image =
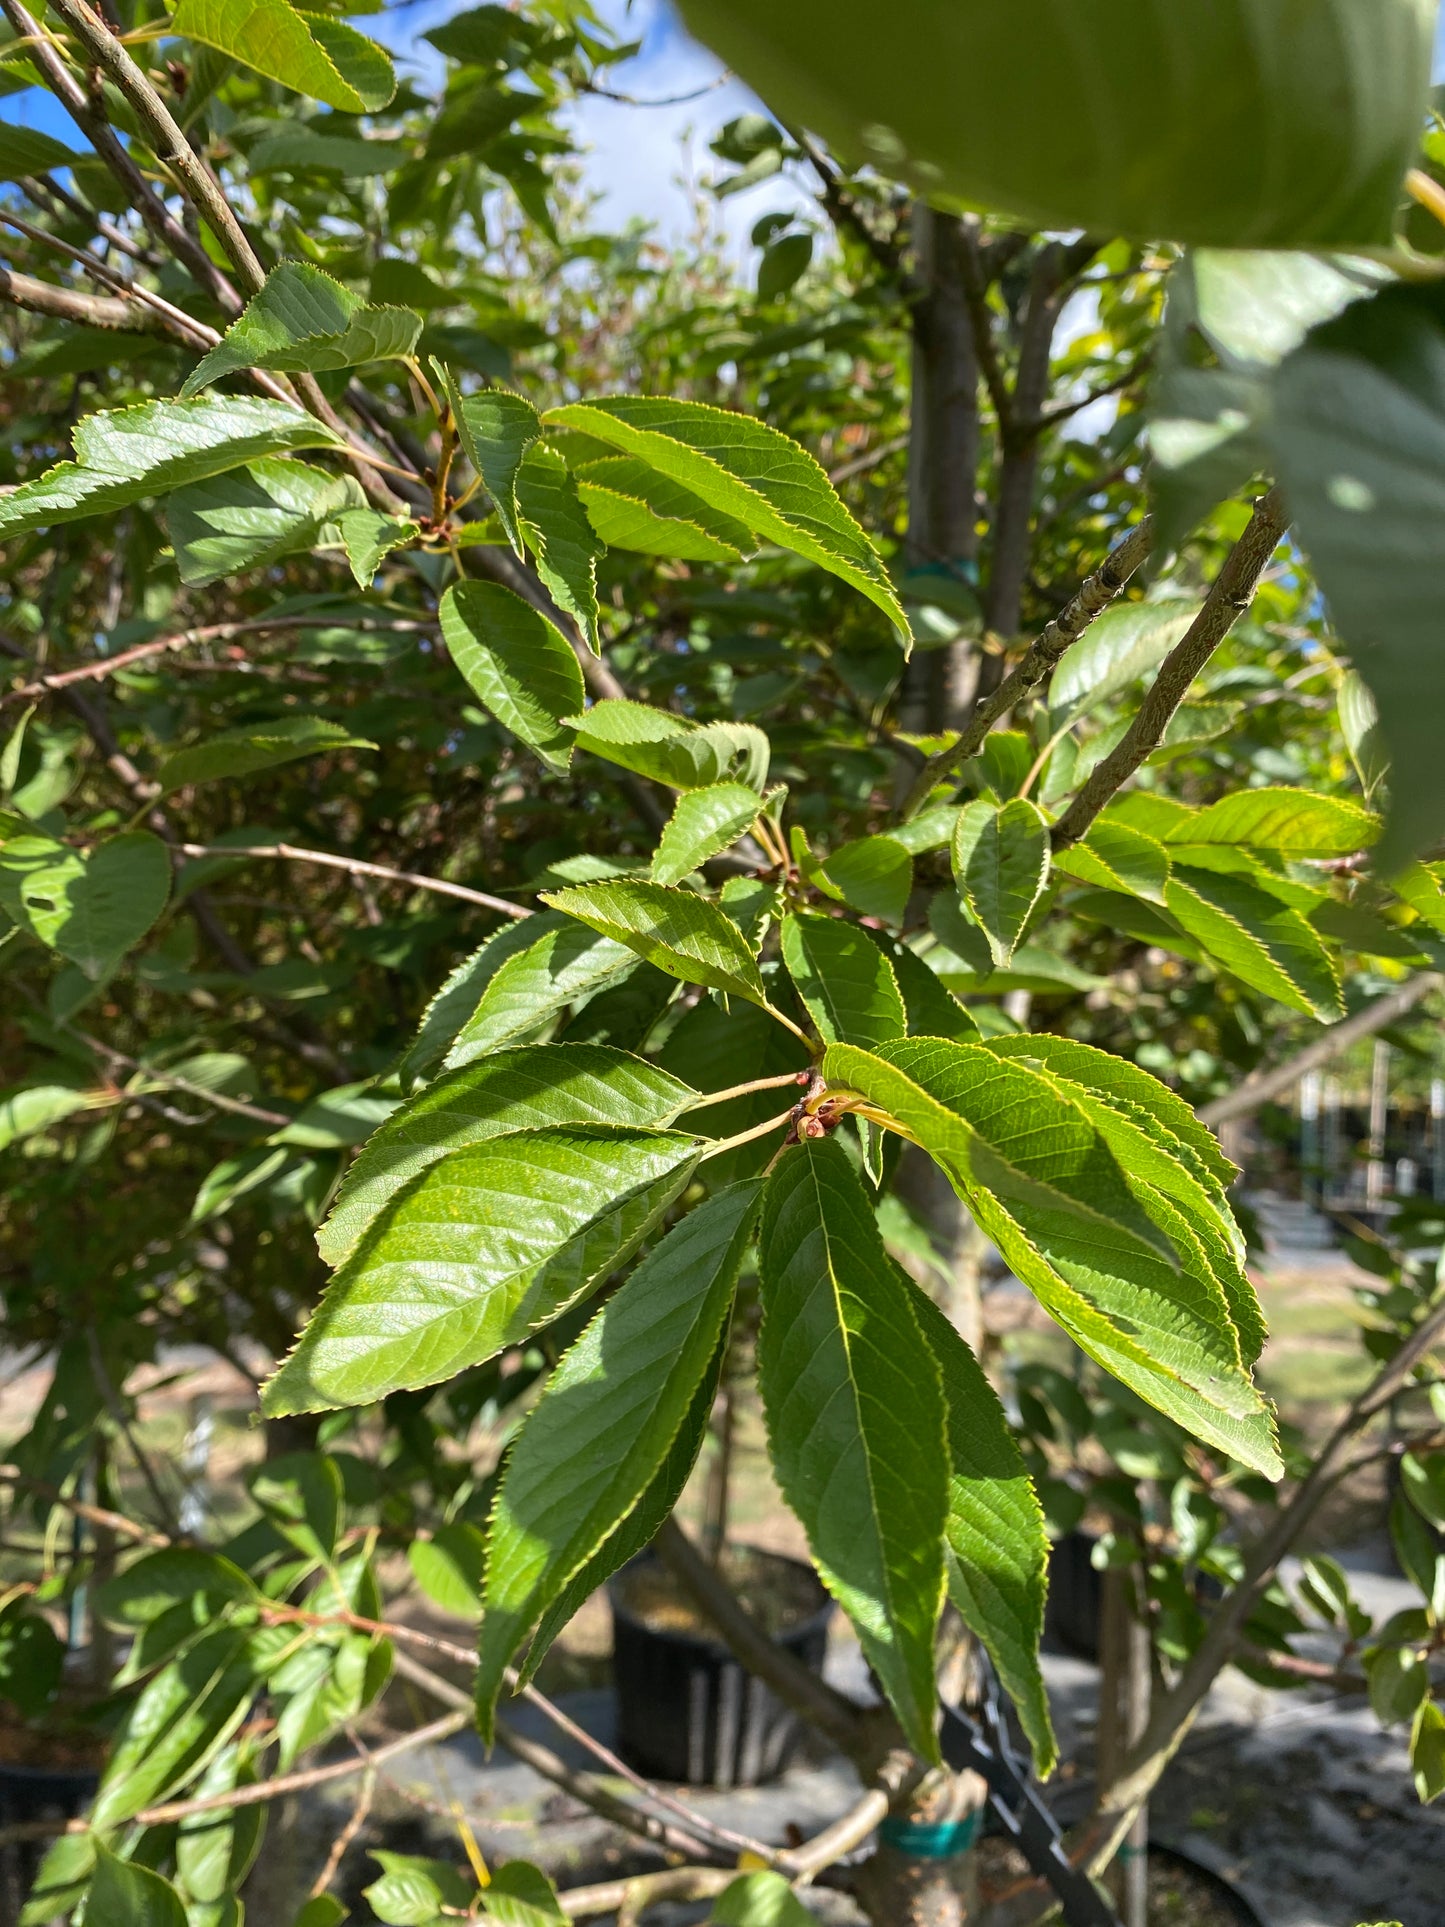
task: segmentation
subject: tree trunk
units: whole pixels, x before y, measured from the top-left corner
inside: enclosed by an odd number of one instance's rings
[[[856,1890],[858,1898],[874,1927],[964,1927],[979,1917],[976,1844],[987,1796],[984,1782],[972,1772],[936,1778],[903,1816],[893,1816],[883,1825],[877,1850],[859,1870]]]
[[[1126,1752],[1147,1727],[1152,1684],[1150,1631],[1142,1612],[1142,1569],[1134,1567],[1108,1570],[1104,1575],[1100,1640],[1100,1701],[1096,1741],[1099,1784],[1107,1784],[1115,1777]],[[1138,1813],[1108,1875],[1108,1884],[1118,1906],[1122,1927],[1147,1927],[1147,1867],[1148,1805]]]

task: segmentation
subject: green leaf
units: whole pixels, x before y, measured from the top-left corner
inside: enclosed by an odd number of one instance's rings
[[[1084,840],[1052,855],[1053,868],[1068,876],[1113,891],[1118,891],[1162,905],[1171,867],[1169,852],[1158,840],[1119,821],[1097,820]]]
[[[1438,1530],[1445,1531],[1445,1453],[1420,1454],[1411,1450],[1405,1453],[1401,1461],[1401,1478],[1405,1493],[1420,1514]]]
[[[1051,864],[1047,824],[1037,806],[1023,798],[1013,798],[1000,809],[982,800],[968,804],[960,813],[953,840],[953,866],[963,900],[985,933],[995,964],[1006,969],[1046,885]]]
[[[913,859],[904,845],[889,835],[874,835],[844,844],[822,863],[822,875],[833,893],[859,912],[897,925],[902,923],[912,889]]]
[[[76,424],[73,440],[76,456],[0,497],[0,538],[106,513],[246,465],[264,456],[309,448],[336,448],[341,440],[333,430],[288,403],[253,397],[209,395],[186,400],[147,401],[125,409],[95,414]]]
[[[9,913],[41,942],[75,964],[91,983],[100,983],[145,936],[166,908],[171,888],[171,860],[164,844],[150,832],[132,831],[106,839],[87,855],[41,837],[19,837],[0,847],[0,897]]]
[[[1388,779],[1390,767],[1389,757],[1379,726],[1378,709],[1368,688],[1356,671],[1348,670],[1341,676],[1338,693],[1338,720],[1367,801],[1372,801],[1380,785]]]
[[[509,1861],[493,1870],[491,1882],[482,1892],[480,1898],[484,1918],[495,1920],[503,1927],[550,1927],[567,1919],[552,1882],[541,1869],[525,1861]]]
[[[1365,850],[1380,836],[1380,820],[1346,798],[1313,794],[1296,789],[1268,788],[1242,791],[1194,814],[1163,836],[1164,845],[1219,845],[1274,852],[1292,859],[1341,857]]]
[[[179,0],[169,20],[171,32],[209,46],[294,91],[351,114],[372,112],[386,106],[396,91],[391,60],[382,48],[343,22],[292,7],[287,0]]]
[[[297,1913],[292,1927],[341,1927],[341,1923],[349,1918],[349,1909],[335,1896],[327,1893],[310,1898]]]
[[[623,944],[580,927],[569,919],[554,915],[533,917],[524,925],[525,939],[505,932],[506,944],[495,938],[480,956],[478,975],[486,973],[485,986],[444,1057],[447,1069],[454,1069],[529,1037],[574,1001],[607,985],[635,967],[632,951]]]
[[[1155,670],[1192,625],[1201,605],[1176,598],[1121,605],[1103,612],[1064,657],[1049,686],[1048,705],[1054,728],[1066,717],[1079,718]]]
[[[97,1833],[116,1827],[185,1782],[230,1738],[246,1712],[260,1678],[250,1650],[251,1632],[225,1627],[205,1634],[151,1680],[128,1711],[116,1738],[90,1818]]]
[[[755,1181],[731,1187],[697,1207],[667,1234],[612,1297],[554,1371],[538,1404],[512,1444],[491,1519],[477,1682],[479,1725],[489,1740],[502,1675],[520,1641],[639,1501],[662,1467],[718,1347],[745,1249],[752,1237],[760,1189]]]
[[[517,484],[524,458],[542,435],[541,422],[533,406],[521,396],[494,387],[464,397],[449,370],[443,370],[447,396],[462,447],[493,502],[508,539],[519,557],[523,552]]]
[[[562,719],[577,731],[577,745],[638,774],[679,789],[702,789],[733,778],[761,793],[767,779],[770,749],[767,737],[756,726],[732,723],[696,724],[686,718],[625,699],[606,699],[577,715]]]
[[[1164,895],[1169,915],[1224,969],[1288,1007],[1329,1023],[1344,1016],[1337,973],[1317,933],[1304,916],[1246,877],[1187,866],[1176,860]]]
[[[799,1901],[785,1877],[769,1869],[742,1874],[730,1884],[716,1902],[710,1918],[713,1927],[814,1927],[814,1917]]]
[[[570,763],[574,732],[558,719],[581,709],[586,694],[581,669],[572,647],[550,621],[505,586],[481,582],[463,582],[450,585],[442,599],[440,613],[443,636],[455,664],[481,702],[503,726],[532,748],[548,768],[564,772]]]
[[[1430,1691],[1429,1667],[1411,1647],[1385,1647],[1364,1657],[1363,1664],[1368,1681],[1371,1707],[1381,1724],[1387,1726],[1413,1720]]]
[[[132,1629],[148,1625],[176,1605],[201,1594],[216,1602],[247,1603],[259,1597],[253,1582],[239,1567],[220,1555],[182,1546],[147,1553],[98,1588],[95,1605],[106,1621]]]
[[[401,1061],[399,1072],[404,1089],[422,1078],[448,1052],[460,1030],[477,1009],[478,1003],[503,964],[568,925],[551,913],[506,922],[477,949],[455,967],[426,1008],[418,1032]]]
[[[717,998],[703,997],[680,1017],[668,1035],[659,1056],[663,1067],[701,1092],[714,1094],[755,1078],[780,1076],[806,1069],[810,1059],[802,1039],[780,1025],[760,1007],[733,999],[726,1006]],[[785,1100],[776,1089],[750,1093],[707,1108],[704,1114],[708,1129],[718,1138],[736,1137],[766,1122],[781,1111]],[[781,1145],[785,1127],[708,1159],[709,1182],[720,1186],[763,1170]],[[745,1066],[746,1078],[740,1081],[739,1068]]]
[[[626,1260],[687,1182],[697,1156],[697,1140],[675,1134],[575,1127],[513,1133],[453,1154],[423,1171],[393,1199],[331,1283],[292,1353],[265,1388],[265,1409],[270,1416],[373,1402],[395,1390],[436,1383],[486,1359],[550,1321]]]
[[[41,1133],[96,1104],[98,1094],[57,1085],[33,1085],[0,1092],[0,1151]]]
[[[439,1527],[429,1539],[415,1538],[408,1548],[408,1560],[417,1583],[433,1604],[449,1615],[475,1623],[482,1611],[481,1589],[486,1557],[486,1541],[481,1529],[467,1521],[458,1521]]]
[[[867,1047],[906,1034],[905,1006],[892,964],[859,926],[838,919],[806,914],[785,916],[782,925],[782,953],[791,978],[825,1042],[853,1043]]]
[[[445,1907],[459,1913],[468,1910],[476,1891],[476,1881],[446,1862],[378,1850],[371,1853],[383,1869],[382,1877],[362,1891],[377,1919],[391,1927],[435,1927]]]
[[[343,511],[334,519],[354,578],[362,590],[369,589],[376,573],[386,556],[415,542],[421,533],[419,525],[411,520],[391,517],[365,506],[354,506]]]
[[[683,561],[737,563],[754,546],[750,531],[708,510],[701,499],[669,483],[641,461],[625,457],[611,457],[585,464],[575,472],[579,494],[594,530],[608,547]],[[659,500],[679,503],[695,513],[669,513],[656,505]],[[712,532],[707,524],[721,522],[738,540],[729,540]]]
[[[1281,1473],[1269,1412],[1242,1365],[1239,1341],[1222,1287],[1193,1251],[1189,1226],[1169,1199],[1136,1196],[1097,1127],[1059,1085],[984,1048],[922,1039],[889,1044],[870,1054],[844,1046],[829,1046],[822,1065],[828,1082],[862,1094],[877,1115],[922,1145],[942,1166],[979,1225],[1018,1276],[1085,1352],[1167,1416],[1269,1477]]]
[[[610,1124],[642,1129],[669,1127],[696,1094],[689,1087],[652,1064],[605,1046],[568,1043],[495,1051],[445,1074],[399,1109],[377,1130],[348,1170],[330,1214],[317,1233],[318,1250],[330,1266],[342,1262],[389,1201],[419,1173],[449,1155],[510,1132],[560,1125]]]
[[[681,795],[660,838],[651,869],[652,881],[666,885],[677,884],[730,846],[750,829],[764,804],[758,793],[741,784],[723,783]]]
[[[890,963],[905,1005],[907,1035],[944,1037],[958,1041],[976,1041],[979,1035],[976,1020],[940,980],[931,967],[904,943],[883,931],[870,929],[865,933]]]
[[[310,756],[348,748],[376,749],[375,744],[348,731],[341,725],[313,715],[296,713],[268,722],[225,731],[169,756],[161,767],[159,778],[164,795],[208,782],[245,776]]]
[[[623,943],[668,975],[743,998],[764,1008],[769,1007],[756,960],[738,928],[717,905],[683,890],[641,880],[621,879],[542,895],[542,901],[579,920],[608,940]]]
[[[1049,1546],[1042,1510],[998,1398],[969,1346],[939,1308],[920,1290],[912,1300],[912,1310],[941,1375],[947,1418],[949,1493],[946,1535],[950,1551],[949,1592],[965,1623],[984,1643],[1002,1682],[1014,1702],[1033,1752],[1036,1774],[1047,1777],[1058,1757],[1038,1655],[1047,1587]]]
[[[1445,291],[1430,285],[1390,288],[1321,326],[1283,364],[1276,379],[1273,437],[1292,512],[1338,630],[1375,701],[1392,765],[1391,811],[1378,862],[1386,875],[1437,840],[1445,826],[1445,809],[1438,780],[1435,718],[1445,698],[1445,672],[1436,643],[1436,618],[1444,582],[1438,535],[1445,494]]]
[[[55,138],[38,130],[12,123],[0,125],[0,181],[18,182],[28,176],[40,176],[59,168],[68,168],[81,158],[77,152]]]
[[[758,1369],[773,1463],[784,1497],[803,1523],[822,1579],[847,1612],[915,1751],[937,1760],[933,1640],[944,1592],[942,1542],[947,1510],[945,1416],[939,1375],[914,1316],[911,1287],[885,1251],[871,1207],[839,1143],[808,1139],[786,1154],[768,1182],[760,1244],[763,1320],[758,1342]]]
[[[1412,1773],[1418,1796],[1426,1804],[1431,1803],[1445,1792],[1445,1711],[1432,1701],[1427,1700],[1419,1707],[1411,1732],[1410,1753]]]
[[[372,307],[318,268],[286,260],[275,267],[218,344],[209,351],[187,379],[180,393],[190,397],[221,378],[252,368],[314,373],[347,368],[380,360],[401,359],[414,353],[423,318],[404,308]],[[183,7],[196,5],[198,0],[180,0]]]
[[[185,1907],[173,1886],[155,1871],[118,1858],[97,1840],[95,1866],[86,1909],[89,1918],[108,1927],[187,1927]]]
[[[989,1047],[999,1057],[1035,1064],[1086,1113],[1112,1151],[1134,1195],[1144,1208],[1157,1214],[1161,1192],[1184,1218],[1188,1232],[1170,1231],[1185,1267],[1200,1268],[1221,1290],[1239,1340],[1242,1363],[1253,1365],[1268,1333],[1255,1291],[1243,1268],[1245,1244],[1230,1208],[1225,1187],[1233,1172],[1214,1141],[1181,1100],[1147,1072],[1092,1047],[1061,1038],[1022,1036],[991,1040]]]
[[[812,456],[783,434],[751,418],[696,402],[616,395],[607,399],[567,404],[548,412],[545,422],[579,430],[651,465],[659,474],[696,494],[711,508],[737,520],[762,539],[794,552],[845,580],[878,606],[907,641],[912,633],[882,561]]]
[[[594,654],[599,652],[596,565],[605,548],[588,519],[564,456],[539,441],[528,447],[516,476],[516,496],[521,527],[534,554],[539,575],[561,608],[575,619]]]
[[[1428,87],[1434,12],[1419,0],[1328,0],[1303,12],[1265,0],[1223,8],[1180,8],[1167,0],[1095,0],[1085,37],[1067,0],[906,0],[881,37],[871,8],[823,0],[683,0],[687,25],[782,115],[814,130],[852,162],[868,161],[928,193],[1007,213],[1027,230],[1065,230],[1246,248],[1388,244],[1401,180],[1414,155]],[[1089,112],[1079,113],[1080,75],[1088,70]]]
[[[337,174],[347,181],[396,172],[415,156],[416,149],[405,140],[349,138],[319,133],[310,124],[300,124],[257,141],[247,156],[250,174],[260,177],[272,172]]]
[[[269,458],[227,475],[214,477],[178,490],[166,503],[166,522],[183,582],[196,586],[270,565],[285,556],[321,547],[332,522],[339,526],[344,513],[365,514],[363,494],[353,476],[334,476],[302,462]]]

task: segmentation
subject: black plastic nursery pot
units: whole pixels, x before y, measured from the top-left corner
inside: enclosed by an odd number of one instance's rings
[[[630,1764],[654,1778],[678,1784],[719,1787],[757,1785],[777,1777],[795,1755],[802,1723],[711,1634],[655,1555],[645,1553],[621,1571],[608,1587],[613,1619],[619,1749]],[[832,1604],[810,1566],[760,1549],[733,1546],[724,1553],[723,1568],[747,1604],[784,1650],[821,1674]]]
[[[1091,1564],[1098,1535],[1077,1528],[1059,1538],[1050,1549],[1045,1628],[1069,1652],[1080,1658],[1098,1661],[1103,1593],[1103,1573]]]
[[[20,1823],[69,1820],[82,1815],[95,1797],[100,1777],[98,1768],[28,1766],[0,1761],[0,1828]],[[0,1927],[17,1927],[24,1903],[50,1843],[48,1840],[10,1842],[0,1847]]]

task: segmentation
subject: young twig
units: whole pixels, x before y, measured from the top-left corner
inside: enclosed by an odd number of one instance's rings
[[[90,1360],[97,1387],[112,1418],[124,1437],[128,1448],[156,1507],[162,1524],[171,1539],[179,1539],[181,1534],[171,1503],[148,1456],[139,1443],[119,1392],[109,1372],[94,1324],[87,1323],[85,1329]]]
[[[904,821],[911,819],[949,773],[978,752],[994,725],[1044,681],[1097,617],[1114,602],[1150,554],[1153,537],[1153,519],[1146,517],[1119,543],[1096,574],[1088,578],[1062,612],[1040,634],[1008,676],[978,706],[956,743],[929,759],[909,791],[901,812]]]
[[[1166,658],[1122,742],[1100,763],[1053,830],[1054,849],[1063,849],[1085,837],[1098,814],[1163,740],[1170,721],[1185,699],[1191,686],[1252,602],[1263,575],[1289,523],[1282,493],[1277,487],[1257,501],[1251,520],[1226,560],[1190,630]]]
[[[361,1784],[353,1810],[345,1825],[335,1839],[322,1868],[310,1890],[310,1896],[315,1899],[325,1893],[338,1872],[347,1852],[365,1824],[373,1802],[378,1775],[374,1752],[368,1749],[362,1749],[366,1763]]]
[[[535,913],[530,909],[449,881],[366,862],[362,860],[282,843],[239,847],[179,843],[173,846],[178,853],[192,858],[221,857],[246,860],[269,859],[292,861],[333,868],[353,875],[400,883],[434,894],[447,896],[491,910],[516,920],[526,919]]]

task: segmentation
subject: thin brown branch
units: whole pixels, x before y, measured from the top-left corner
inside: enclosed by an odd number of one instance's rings
[[[212,1795],[158,1805],[136,1814],[130,1824],[139,1827],[168,1825],[201,1814],[260,1804],[374,1769],[403,1754],[450,1737],[471,1723],[470,1705],[465,1712],[458,1710],[355,1758],[297,1772]],[[89,1832],[90,1824],[86,1818],[22,1822],[0,1827],[0,1845]]]
[[[1098,814],[1163,740],[1169,723],[1199,675],[1252,602],[1260,581],[1289,523],[1281,491],[1276,488],[1257,501],[1251,520],[1224,563],[1194,624],[1165,660],[1122,742],[1101,761],[1053,831],[1053,847],[1062,850],[1085,836]]]
[[[665,1900],[683,1901],[709,1899],[722,1893],[739,1876],[736,1868],[681,1867],[599,1883],[562,1892],[559,1897],[563,1912],[572,1920],[625,1911],[633,1918],[643,1908]]]
[[[89,59],[109,77],[138,119],[148,142],[163,166],[171,172],[194,207],[209,226],[235,269],[243,291],[253,295],[264,282],[266,272],[210,169],[192,147],[162,99],[119,38],[85,0],[49,0],[52,8],[80,43]]]
[[[89,1358],[98,1389],[113,1421],[120,1431],[146,1486],[166,1533],[174,1540],[181,1538],[180,1529],[169,1498],[149,1457],[140,1444],[119,1391],[112,1378],[105,1360],[96,1326],[87,1322],[86,1330]]]
[[[1214,1680],[1234,1656],[1247,1623],[1274,1578],[1279,1565],[1331,1489],[1357,1435],[1392,1401],[1414,1372],[1445,1339],[1445,1301],[1437,1304],[1349,1408],[1287,1504],[1283,1506],[1246,1556],[1243,1575],[1215,1612],[1201,1641],[1172,1688],[1157,1699],[1144,1735],[1129,1751],[1114,1782],[1101,1788],[1090,1824],[1105,1820],[1108,1829],[1090,1864],[1095,1869],[1107,1865],[1140,1805],[1147,1799],[1186,1736]]]
[[[996,690],[979,704],[957,742],[928,760],[910,790],[901,813],[905,821],[915,815],[935,787],[957,766],[978,752],[992,728],[1046,679],[1099,615],[1116,599],[1149,555],[1153,538],[1152,518],[1145,518],[1122,540],[1095,574],[1088,578],[1062,612],[1041,633]]]
[[[33,1478],[12,1465],[0,1465],[0,1482],[30,1493],[100,1528],[125,1538],[135,1544],[154,1549],[163,1549],[174,1543],[170,1538],[116,1512],[70,1496],[47,1482]]]
[[[95,279],[125,300],[142,304],[153,312],[149,320],[133,325],[162,329],[190,348],[209,348],[221,338],[216,330],[196,320],[159,295],[114,270],[91,254],[24,220],[11,212],[0,214],[0,220],[36,244],[73,262]],[[279,386],[272,383],[273,389],[280,394]]]
[[[179,853],[192,858],[221,857],[233,860],[273,859],[307,863],[333,868],[354,875],[401,883],[430,893],[448,896],[520,920],[535,914],[530,909],[449,881],[371,863],[357,859],[282,843],[241,847],[178,843],[172,847]]]
[[[156,332],[162,325],[158,316],[134,300],[96,295],[54,285],[0,265],[0,300],[16,308],[72,323],[113,331]]]
[[[963,243],[961,251],[962,274],[977,356],[1001,434],[1005,435],[1012,430],[1014,416],[1013,399],[998,351],[994,316],[988,301],[990,279],[980,243],[977,222],[965,219],[963,223]]]
[[[1326,1029],[1301,1051],[1274,1069],[1254,1072],[1235,1089],[1199,1108],[1199,1120],[1212,1128],[1240,1116],[1249,1115],[1267,1103],[1291,1090],[1307,1073],[1336,1059],[1355,1044],[1399,1021],[1433,992],[1445,987],[1445,976],[1429,971],[1412,978],[1347,1019]]]
[[[47,86],[95,149],[163,251],[183,264],[194,279],[229,314],[238,313],[243,303],[227,276],[211,260],[198,238],[190,234],[170,213],[108,121],[99,104],[81,86],[21,0],[0,0],[0,6],[19,39],[26,40],[28,56]]]
[[[377,1769],[374,1752],[367,1748],[361,1748],[366,1763],[361,1784],[351,1815],[333,1842],[327,1858],[310,1891],[311,1898],[318,1898],[325,1893],[338,1872],[347,1852],[359,1834],[369,1815],[374,1797],[377,1780]]]
[[[148,1066],[68,1023],[57,1027],[84,1045],[108,1064],[130,1070],[163,1089],[173,1090],[199,1100],[216,1109],[276,1128],[284,1127],[294,1122],[290,1115],[270,1110],[204,1087]]]
[[[828,478],[835,486],[870,470],[893,456],[908,449],[911,438],[905,435],[892,438],[828,471]]]

